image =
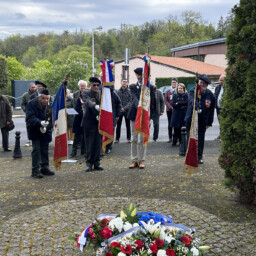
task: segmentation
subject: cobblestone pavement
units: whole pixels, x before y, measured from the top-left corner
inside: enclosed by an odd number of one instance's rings
[[[61,171],[56,171],[56,175],[38,180],[30,177],[31,158],[29,148],[22,148],[23,158],[14,160],[11,153],[0,153],[0,193],[1,197],[0,210],[0,255],[7,256],[18,255],[22,256],[37,255],[81,255],[76,244],[67,238],[75,231],[79,232],[98,215],[102,213],[119,213],[120,209],[131,202],[139,204],[139,211],[152,211],[173,216],[173,222],[196,228],[198,237],[202,238],[203,244],[211,246],[209,253],[213,255],[222,255],[251,256],[256,255],[256,217],[255,208],[251,208],[240,203],[235,192],[231,192],[222,185],[224,171],[220,169],[217,159],[220,144],[215,142],[206,142],[204,165],[200,166],[199,171],[190,176],[184,172],[184,158],[178,156],[178,148],[172,148],[168,143],[149,143],[145,170],[134,169],[130,171],[127,167],[129,163],[130,145],[125,143],[114,145],[112,153],[102,159],[102,164],[105,170],[101,172],[84,173],[85,161],[80,157],[76,163],[64,163]],[[92,255],[87,252],[82,255]]]

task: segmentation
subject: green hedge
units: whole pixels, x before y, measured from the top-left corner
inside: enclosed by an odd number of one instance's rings
[[[168,77],[170,78],[156,78],[156,87],[158,88],[163,87],[161,86],[171,85],[171,83],[172,77]],[[195,84],[196,78],[195,76],[191,77],[177,77],[179,83],[183,83],[187,86],[189,84]]]

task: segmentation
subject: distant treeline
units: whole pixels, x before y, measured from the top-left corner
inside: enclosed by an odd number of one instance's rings
[[[0,55],[4,56],[7,60],[9,79],[42,79],[53,89],[57,87],[67,72],[72,68],[72,76],[70,82],[71,89],[77,87],[77,80],[82,79],[88,79],[92,72],[92,32],[81,30],[74,32],[65,31],[60,35],[52,32],[40,33],[37,35],[30,35],[22,36],[18,34],[8,37],[4,40],[0,40]],[[98,73],[100,71],[99,64],[99,60],[103,58],[112,58],[116,61],[124,58],[124,49],[129,47],[131,56],[138,54],[143,54],[149,50],[151,55],[167,56],[171,56],[171,48],[201,41],[224,37],[226,36],[231,27],[232,15],[225,18],[221,17],[216,27],[203,20],[200,12],[184,11],[180,17],[170,16],[164,20],[154,20],[137,26],[122,24],[119,29],[111,29],[105,32],[94,31],[95,65]]]

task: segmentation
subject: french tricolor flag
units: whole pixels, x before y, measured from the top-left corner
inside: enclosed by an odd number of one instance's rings
[[[112,72],[112,67],[113,69],[114,65],[113,59],[109,60],[103,61],[101,59],[100,64],[102,70],[103,80],[103,86],[102,91],[99,121],[99,132],[102,136],[102,147],[105,152],[106,149],[106,145],[113,141],[114,137],[113,117],[112,108],[111,89],[114,85],[114,80]]]
[[[137,112],[135,123],[135,132],[143,135],[143,146],[145,146],[148,144],[149,140],[150,131],[149,126],[149,117],[150,97],[150,57],[146,56],[145,55],[142,59],[144,60],[144,64],[142,76],[142,88],[138,107]]]
[[[61,86],[59,87],[53,102],[52,105],[53,117],[53,121],[54,143],[54,165],[57,170],[62,168],[61,167],[61,161],[65,159],[67,159],[67,123],[66,115],[65,100],[66,93],[65,92],[66,89],[63,83]]]

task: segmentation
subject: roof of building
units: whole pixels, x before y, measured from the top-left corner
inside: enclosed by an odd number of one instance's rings
[[[182,70],[189,72],[193,74],[197,72],[200,74],[205,74],[209,76],[218,76],[222,74],[225,74],[225,68],[223,67],[218,66],[199,61],[191,59],[191,58],[168,57],[160,56],[151,56],[151,62],[159,63],[160,64],[169,66],[177,69]],[[137,56],[132,58],[140,58],[144,56],[142,55],[135,55]]]
[[[182,46],[174,48],[171,49],[171,52],[177,52],[175,51],[185,50],[187,49],[200,47],[214,44],[225,43],[226,39],[227,38],[219,38],[217,39],[216,39],[205,41],[195,43]]]

